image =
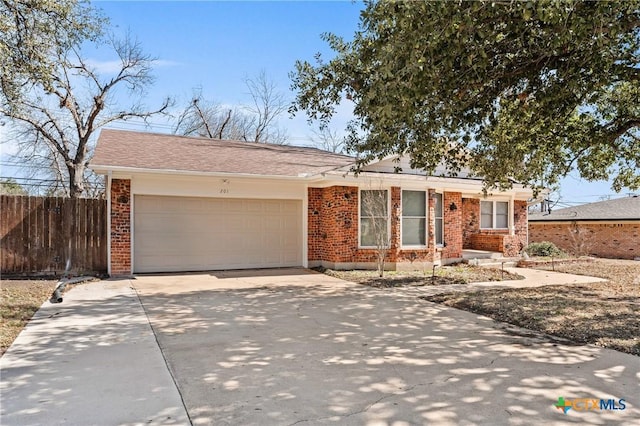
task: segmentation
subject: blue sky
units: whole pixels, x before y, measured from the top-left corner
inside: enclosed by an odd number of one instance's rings
[[[184,2],[180,1],[142,2],[118,1],[95,1],[93,5],[103,10],[120,36],[127,31],[140,42],[145,52],[158,59],[154,71],[157,80],[145,98],[145,104],[150,108],[161,103],[166,96],[173,96],[180,106],[189,100],[195,88],[201,87],[205,98],[222,104],[239,105],[248,103],[247,90],[243,79],[253,77],[263,70],[291,100],[294,95],[289,90],[289,75],[297,59],[312,60],[315,53],[320,52],[330,57],[332,53],[320,36],[324,32],[331,32],[349,39],[357,29],[362,3],[347,1],[296,2],[238,1],[215,2],[211,1]],[[613,193],[608,182],[587,183],[573,176],[563,180],[561,193],[564,202],[593,202],[606,195],[617,197],[623,195]],[[311,132],[303,114],[291,120],[287,114],[279,123],[287,129],[292,145],[309,145]],[[106,69],[115,56],[106,50],[89,51],[91,59]],[[343,129],[350,115],[349,104],[341,107],[333,125],[337,129]],[[154,119],[157,124],[151,131],[170,131],[165,121]],[[145,130],[143,126],[128,125],[117,126]]]
[[[234,105],[248,103],[247,89],[243,79],[256,76],[262,69],[291,100],[294,94],[289,91],[290,81],[288,75],[293,69],[296,59],[312,60],[315,53],[332,54],[320,37],[323,32],[332,32],[350,39],[357,27],[361,3],[329,1],[319,2],[156,2],[100,1],[95,3],[110,19],[118,34],[128,31],[138,39],[147,53],[158,59],[155,73],[157,80],[148,97],[149,106],[160,103],[166,95],[174,97],[180,106],[189,100],[195,88],[201,87],[204,97],[219,103]],[[280,122],[287,129],[293,144],[308,144],[310,131],[303,115],[293,120],[287,114]],[[350,112],[344,107],[344,115],[336,120],[335,126],[344,126]],[[112,58],[99,55],[96,59],[107,61]]]

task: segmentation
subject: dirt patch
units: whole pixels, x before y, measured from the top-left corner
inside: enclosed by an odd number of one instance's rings
[[[57,279],[45,279],[9,280],[3,279],[1,284],[0,295],[0,315],[2,319],[0,326],[0,356],[6,351],[27,323],[44,302],[49,299],[58,282]]]
[[[597,259],[592,261],[555,265],[555,271],[606,278],[609,282],[563,286],[551,286],[521,289],[492,290],[479,292],[450,293],[422,297],[427,300],[485,315],[497,320],[534,330],[569,339],[575,342],[593,344],[640,356],[640,266],[640,262],[619,260]],[[536,266],[537,269],[551,270],[551,265]]]
[[[326,274],[343,280],[380,288],[408,286],[419,286],[465,284],[477,282],[482,282],[523,279],[522,276],[498,269],[485,267],[476,267],[465,264],[459,264],[439,267],[435,267],[435,272],[431,270],[423,271],[387,271],[383,277],[379,277],[376,271],[366,270],[359,270],[339,271],[326,269],[321,271]]]
[[[0,324],[0,356],[5,353],[22,330],[45,301],[49,300],[59,281],[60,277],[49,277],[25,279],[7,279],[3,277],[0,287],[0,316],[2,320]],[[63,290],[64,294],[76,285],[86,282],[98,280],[98,277],[88,277],[71,278]]]

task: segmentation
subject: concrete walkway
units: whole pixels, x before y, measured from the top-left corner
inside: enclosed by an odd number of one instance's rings
[[[525,268],[513,268],[509,267],[504,270],[525,277],[521,280],[512,280],[481,282],[466,284],[460,284],[440,286],[429,286],[417,287],[422,295],[433,295],[448,292],[458,292],[477,291],[497,289],[518,288],[529,288],[546,286],[551,285],[567,285],[597,283],[606,281],[605,279],[594,277]],[[398,286],[397,290],[406,289]]]
[[[95,282],[77,286],[66,293],[62,304],[45,303],[6,353],[0,358],[1,382],[0,425],[149,425],[189,424],[187,413],[158,346],[145,313],[129,280]]]
[[[541,271],[516,270],[529,279],[458,286],[373,289],[300,269],[143,276],[135,280],[107,281],[79,285],[65,294],[63,304],[53,305],[47,301],[0,361],[0,425],[84,425],[255,424],[315,424],[319,423],[362,424],[629,424],[640,419],[640,360],[633,356],[591,346],[568,345],[473,314],[426,302],[414,296],[425,292],[542,285],[593,282],[598,279]],[[558,412],[552,405],[559,396],[567,398],[627,398],[627,410],[620,412]]]

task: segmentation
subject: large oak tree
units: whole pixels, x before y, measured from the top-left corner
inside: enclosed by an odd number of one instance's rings
[[[360,27],[351,42],[329,33],[323,36],[336,54],[329,62],[316,55],[316,62],[298,61],[292,78],[297,97],[290,111],[304,110],[311,120],[328,121],[345,97],[353,102],[355,119],[349,124],[348,148],[359,155],[359,165],[393,154],[411,155],[413,165],[431,171],[443,161],[452,173],[467,165],[484,178],[488,189],[509,187],[514,180],[536,187],[552,185],[575,167],[586,180],[612,179],[614,189],[640,188],[640,2],[635,0],[620,2],[559,1],[484,1],[368,2],[361,14]]]
[[[70,48],[88,40],[97,40],[102,33],[103,28],[107,21],[101,13],[90,6],[89,1],[79,0],[0,0],[0,100],[4,105],[16,106],[13,102],[29,89],[29,83],[37,82],[46,87],[53,85],[53,75],[57,67],[56,58],[63,54]]]

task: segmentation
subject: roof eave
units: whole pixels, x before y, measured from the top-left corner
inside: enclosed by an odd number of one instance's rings
[[[638,218],[551,218],[547,219],[547,218],[542,219],[532,218],[529,215],[529,222],[636,222],[640,221],[640,217]]]
[[[156,169],[106,165],[94,164],[90,164],[90,168],[97,174],[106,175],[110,172],[114,173],[131,174],[159,174],[172,175],[191,176],[214,177],[238,177],[258,179],[266,179],[293,180],[309,182],[316,180],[322,180],[321,174],[302,173],[296,176],[288,175],[271,175],[243,173],[221,172],[212,172],[168,169]]]

